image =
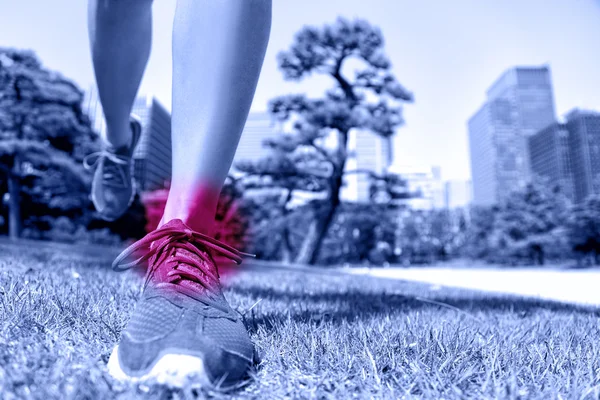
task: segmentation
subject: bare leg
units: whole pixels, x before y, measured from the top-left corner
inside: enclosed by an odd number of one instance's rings
[[[173,37],[173,97],[172,118],[173,176],[162,224],[178,218],[194,230],[210,234],[221,188],[229,169],[250,108],[267,46],[271,17],[271,0],[178,0]],[[151,257],[145,287],[151,289],[150,295],[145,291],[118,346],[111,355],[108,365],[111,374],[120,379],[131,377],[129,371],[150,376],[174,386],[182,386],[182,380],[192,376],[202,382],[228,386],[239,382],[256,359],[255,347],[245,329],[242,319],[232,313],[219,285],[217,267],[187,244],[207,243],[191,236],[172,235],[168,230],[158,230],[124,251],[113,264],[118,267],[123,260],[139,251],[159,251],[170,258]],[[212,311],[211,318],[205,318],[197,312],[198,307]],[[161,245],[152,248],[150,242],[155,237],[165,237]],[[174,343],[166,337],[166,333],[183,338],[181,343]],[[170,295],[178,292],[188,296]],[[181,318],[182,312],[191,318]],[[146,365],[153,365],[148,373]]]
[[[131,134],[129,122],[129,117],[150,53],[152,29],[152,0],[89,0],[88,7],[88,25],[93,64],[100,100],[104,111],[107,128],[107,135],[106,140],[116,148],[127,145],[131,142]]]
[[[171,187],[161,225],[172,219],[180,219],[197,231],[210,233],[221,188],[229,170],[251,105],[267,46],[271,23],[271,0],[222,0],[216,1],[178,0],[173,31],[173,97],[172,112],[173,174]]]

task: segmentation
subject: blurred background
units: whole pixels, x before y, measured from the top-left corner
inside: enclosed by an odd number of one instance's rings
[[[217,237],[262,259],[285,263],[320,265],[419,265],[471,260],[502,265],[596,265],[600,264],[600,4],[599,0],[460,1],[338,0],[274,0],[271,36],[252,109],[219,204]],[[83,157],[100,149],[104,126],[102,109],[96,92],[87,35],[87,1],[57,0],[50,2],[0,0],[0,233],[3,240],[39,240],[96,245],[121,246],[144,235],[158,224],[168,191],[171,169],[171,25],[175,8],[175,0],[155,0],[152,54],[133,111],[143,119],[143,135],[135,154],[135,176],[140,192],[129,212],[116,222],[103,222],[95,213],[89,197],[91,174],[82,168]]]

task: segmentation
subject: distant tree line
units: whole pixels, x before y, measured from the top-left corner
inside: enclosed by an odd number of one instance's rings
[[[557,188],[546,182],[533,182],[509,194],[502,203],[494,206],[431,210],[418,210],[373,202],[363,204],[342,202],[323,241],[316,265],[367,264],[383,265],[390,264],[406,265],[428,264],[456,259],[471,259],[503,265],[544,265],[550,262],[577,262],[581,265],[600,265],[600,195],[589,196],[582,204],[570,204]],[[311,216],[308,211],[315,205],[306,204],[288,210],[281,206],[284,195],[274,193],[248,197],[241,190],[240,197],[242,214],[245,218],[247,229],[244,241],[246,248],[263,259],[289,262],[295,259],[309,230]]]
[[[101,220],[96,213],[90,200],[91,174],[81,166],[84,156],[100,149],[100,137],[92,130],[89,119],[82,109],[83,92],[72,82],[58,73],[45,69],[33,52],[0,47],[0,193],[2,197],[0,205],[0,232],[15,238],[19,237],[76,242],[115,244],[126,238],[137,238],[144,234],[144,210],[137,198],[129,212],[123,218],[111,223]]]
[[[472,207],[470,214],[470,222],[466,231],[464,255],[473,258],[504,264],[535,264],[542,265],[549,261],[558,261],[576,259],[579,264],[600,264],[600,195],[592,195],[579,204],[571,204],[561,191],[559,186],[542,179],[527,184],[524,188],[514,191],[499,205],[487,207]]]

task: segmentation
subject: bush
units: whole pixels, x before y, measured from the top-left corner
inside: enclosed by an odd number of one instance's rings
[[[62,216],[57,218],[45,218],[43,222],[49,224],[50,230],[42,230],[31,227],[25,228],[22,233],[23,238],[35,240],[45,240],[68,243],[94,244],[116,246],[122,243],[120,236],[112,232],[108,228],[87,230],[84,225],[79,224],[66,217]]]
[[[389,216],[390,211],[385,205],[371,204],[360,204],[344,203],[340,207],[324,240],[317,262],[326,265],[337,265],[345,263],[373,263],[382,264],[390,261],[393,254],[391,250],[394,238],[393,234],[394,230],[393,219]]]
[[[111,232],[108,228],[100,229],[96,229],[87,231],[84,227],[79,227],[84,229],[80,237],[77,241],[79,243],[87,243],[92,244],[113,246],[117,246],[121,244],[121,238],[117,235]]]
[[[62,216],[54,219],[50,222],[51,228],[50,230],[42,233],[43,239],[54,241],[71,243],[75,242],[77,237],[76,232],[77,228],[75,224],[67,217]]]

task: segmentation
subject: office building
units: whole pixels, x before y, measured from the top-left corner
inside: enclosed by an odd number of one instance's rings
[[[555,122],[532,136],[528,138],[529,147],[530,163],[534,180],[538,176],[546,179],[550,182],[560,185],[562,191],[570,201],[574,200],[574,178],[572,167],[571,153],[569,143],[569,132],[565,124]]]
[[[464,208],[470,205],[472,200],[472,186],[471,181],[459,180],[451,180],[444,182],[444,205],[446,209]]]
[[[345,168],[346,172],[357,170],[370,171],[378,175],[384,174],[387,170],[390,164],[389,162],[391,141],[381,137],[369,131],[361,130],[352,130],[349,135],[348,146],[348,156]],[[348,174],[344,178],[346,186],[342,188],[341,197],[344,201],[365,202],[370,202],[370,190],[371,180],[368,174],[362,173]]]
[[[155,190],[168,187],[171,179],[171,118],[169,112],[157,99],[150,95],[144,95],[137,98],[134,103],[132,113],[140,117],[142,124],[142,133],[134,154],[134,176],[138,190],[142,192]],[[96,87],[92,86],[85,94],[83,102],[83,108],[90,118],[93,129],[104,138],[106,133],[106,126],[103,112]]]
[[[426,210],[440,209],[445,207],[445,201],[444,184],[441,178],[441,170],[439,166],[428,167],[422,166],[398,165],[392,165],[389,169],[390,173],[397,174],[406,181],[408,192],[411,196],[410,198],[399,200],[398,203],[413,209]]]
[[[240,139],[234,160],[234,165],[236,161],[256,161],[267,155],[269,150],[263,145],[266,139],[277,137],[279,130],[276,124],[272,121],[270,114],[267,112],[250,112],[244,127],[242,135]]]
[[[549,66],[540,67],[516,67],[507,71],[488,89],[486,101],[468,122],[469,140],[473,190],[473,203],[480,205],[490,205],[498,202],[507,194],[520,187],[532,178],[531,167],[529,161],[528,138],[555,121],[554,101]]]
[[[473,185],[473,199],[475,204],[482,205],[490,205],[496,202],[498,192],[497,187],[498,182],[496,178],[497,152],[494,146],[494,133],[491,121],[490,104],[485,103],[482,107],[468,122],[471,173]]]
[[[166,108],[153,97],[148,95],[139,97],[135,100],[132,112],[141,118],[142,124],[142,135],[133,155],[134,161],[134,175],[140,191],[152,191],[170,186],[172,162],[171,129],[171,117]]]
[[[104,137],[106,132],[106,126],[103,112],[96,86],[92,85],[85,93],[82,103],[82,107],[83,111],[87,114],[90,119],[92,129],[102,137]]]
[[[569,133],[569,145],[571,153],[571,158],[574,186],[574,198],[575,202],[581,202],[588,196],[592,194],[600,194],[600,112],[581,110],[575,109],[566,116],[566,127]]]

